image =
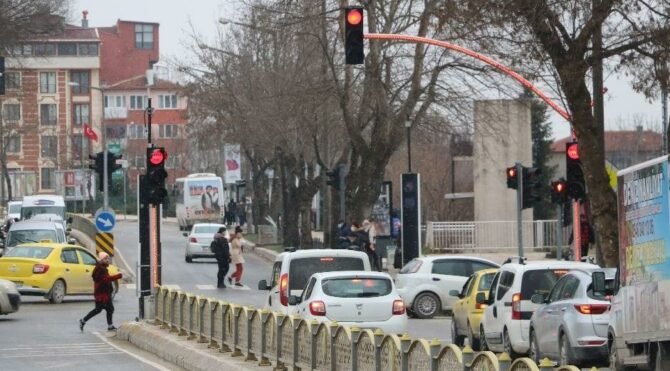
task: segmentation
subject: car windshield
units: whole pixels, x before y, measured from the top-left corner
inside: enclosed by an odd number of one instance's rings
[[[23,246],[18,246],[8,251],[5,255],[5,257],[15,257],[26,258],[43,259],[47,258],[53,249],[48,247]]]
[[[364,264],[362,258],[350,257],[335,257],[329,256],[327,257],[314,257],[293,259],[290,264],[289,277],[289,290],[303,290],[305,287],[310,276],[315,273],[324,272],[352,270],[364,270]]]
[[[34,242],[39,242],[42,240],[46,240],[57,241],[56,231],[52,230],[14,230],[9,232],[9,239],[6,246],[15,246],[21,244]]]
[[[18,204],[12,204],[14,205],[9,205],[9,213],[12,214],[16,214],[20,213],[22,205]]]
[[[385,296],[391,293],[392,286],[390,280],[385,278],[371,278],[343,278],[327,279],[322,281],[322,288],[324,293],[329,296],[344,298],[351,298],[374,297]]]
[[[492,282],[495,275],[495,271],[490,273],[484,274],[480,279],[477,291],[489,291]]]
[[[56,214],[63,218],[66,216],[64,214],[66,209],[62,206],[32,206],[30,207],[22,207],[21,214],[22,218],[26,219],[30,219],[32,216],[40,214]]]
[[[212,235],[218,232],[219,228],[223,227],[221,226],[195,226],[193,230],[194,235],[195,234],[212,234]]]
[[[567,269],[544,269],[540,270],[530,270],[524,273],[521,288],[521,300],[529,300],[535,294],[541,294],[545,297],[547,296],[556,282],[569,271]]]

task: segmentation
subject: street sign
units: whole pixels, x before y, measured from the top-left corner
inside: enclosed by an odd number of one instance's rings
[[[95,223],[96,227],[99,232],[108,232],[112,231],[115,225],[115,213],[110,210],[98,210],[95,215]]]
[[[113,257],[114,255],[114,238],[112,233],[96,233],[96,252],[104,252],[108,254]]]

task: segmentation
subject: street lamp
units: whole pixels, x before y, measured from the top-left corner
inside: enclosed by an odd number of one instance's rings
[[[408,118],[405,122],[406,133],[407,141],[407,146],[408,166],[408,173],[412,173],[411,160],[411,138],[410,136],[412,123]]]

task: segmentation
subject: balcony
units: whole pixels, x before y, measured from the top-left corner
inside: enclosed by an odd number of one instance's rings
[[[125,107],[107,107],[104,109],[105,119],[126,119],[128,116],[128,109]]]

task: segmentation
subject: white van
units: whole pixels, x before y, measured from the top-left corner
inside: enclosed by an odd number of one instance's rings
[[[260,280],[258,286],[258,290],[269,290],[267,305],[265,307],[273,311],[280,311],[288,315],[292,306],[287,302],[290,295],[300,296],[305,288],[310,277],[315,273],[337,271],[371,271],[370,264],[367,254],[359,251],[331,249],[310,249],[308,250],[287,251],[279,254],[275,259],[272,270],[272,277],[269,285],[266,280]]]
[[[8,218],[15,219],[20,219],[21,216],[20,213],[22,205],[22,201],[9,201],[7,207],[7,212],[5,220],[10,219]]]
[[[9,230],[6,242],[6,248],[10,249],[15,246],[25,243],[33,243],[45,240],[49,240],[55,243],[66,243],[65,231],[60,223],[48,221],[36,221],[29,220],[13,223]]]
[[[21,215],[20,219],[25,220],[29,219],[33,216],[40,214],[56,214],[62,218],[65,219],[66,208],[63,196],[49,195],[35,195],[33,196],[24,196],[20,214]]]
[[[180,230],[190,230],[193,225],[197,223],[223,223],[225,212],[224,208],[225,200],[223,183],[222,178],[212,173],[197,173],[191,174],[186,177],[176,179],[175,186],[176,196],[176,215]]]

